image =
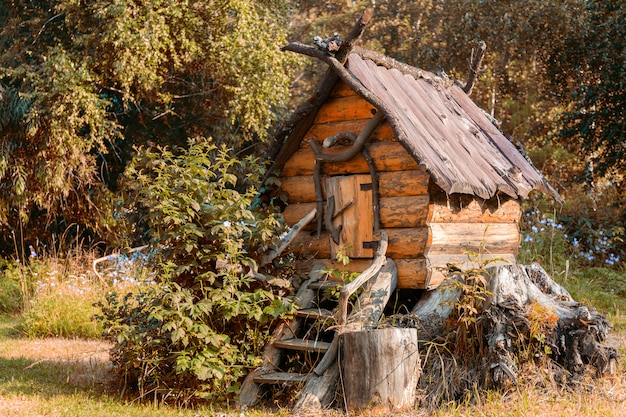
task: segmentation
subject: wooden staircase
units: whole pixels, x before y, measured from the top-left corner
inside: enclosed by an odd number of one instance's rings
[[[337,303],[332,304],[323,298],[325,290],[340,287],[340,283],[324,280],[320,271],[325,267],[320,263],[315,265],[309,275],[309,279],[301,286],[296,295],[299,310],[294,318],[279,325],[273,336],[273,340],[266,348],[263,355],[263,364],[248,375],[242,385],[237,406],[244,408],[255,405],[270,385],[299,384],[303,387],[296,402],[295,410],[325,407],[334,399],[339,373],[339,368],[336,359],[339,335],[347,331],[361,330],[364,326],[371,327],[380,319],[383,310],[397,283],[397,270],[392,260],[387,260],[387,264],[376,272],[367,284],[348,317],[347,323],[339,325],[340,317],[332,312]],[[301,366],[297,373],[289,369],[293,358],[299,355]]]

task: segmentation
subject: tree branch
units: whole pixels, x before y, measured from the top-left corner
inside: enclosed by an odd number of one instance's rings
[[[463,88],[463,90],[468,96],[471,95],[472,90],[475,83],[476,79],[480,72],[480,68],[486,51],[486,44],[483,40],[478,43],[478,49],[475,56],[474,56],[470,66],[470,70],[467,82]]]

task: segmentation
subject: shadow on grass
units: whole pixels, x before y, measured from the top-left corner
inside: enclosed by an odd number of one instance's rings
[[[0,394],[7,394],[44,397],[48,398],[53,396],[83,392],[93,395],[100,395],[107,396],[112,393],[112,385],[107,364],[98,361],[87,359],[78,361],[74,360],[34,360],[27,358],[12,358],[0,357]]]

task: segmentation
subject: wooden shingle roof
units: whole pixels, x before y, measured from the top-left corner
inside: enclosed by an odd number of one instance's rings
[[[436,184],[449,194],[456,193],[469,194],[488,199],[501,192],[514,198],[525,197],[533,190],[537,189],[552,195],[558,202],[562,199],[547,182],[530,161],[492,122],[487,114],[478,107],[458,85],[446,78],[399,63],[387,57],[357,47],[354,52],[348,56],[345,66],[324,58],[338,76],[324,78],[329,82],[335,83],[340,78],[349,85],[360,95],[385,114],[399,141],[418,163],[424,166]],[[275,168],[280,168],[284,162],[298,146],[306,128],[323,102],[317,93],[317,106],[308,106],[300,116],[283,143],[283,147],[275,156]],[[319,90],[329,91],[332,86],[325,86],[323,81]]]

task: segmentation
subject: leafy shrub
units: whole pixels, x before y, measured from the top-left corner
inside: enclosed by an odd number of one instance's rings
[[[283,280],[261,282],[253,279],[249,271],[257,269],[257,260],[270,246],[282,227],[271,211],[254,202],[257,194],[253,186],[264,172],[252,157],[240,161],[230,156],[226,147],[217,147],[207,140],[190,141],[189,149],[178,155],[169,149],[141,150],[127,169],[123,185],[128,193],[123,209],[133,224],[142,225],[156,253],[156,284],[144,291],[124,296],[111,291],[101,305],[101,322],[114,343],[113,361],[123,380],[141,396],[152,392],[180,402],[200,399],[229,400],[238,389],[238,383],[250,368],[259,364],[259,355],[268,338],[273,320],[293,310],[286,288],[269,284]],[[241,181],[236,174],[245,170],[250,173]]]

